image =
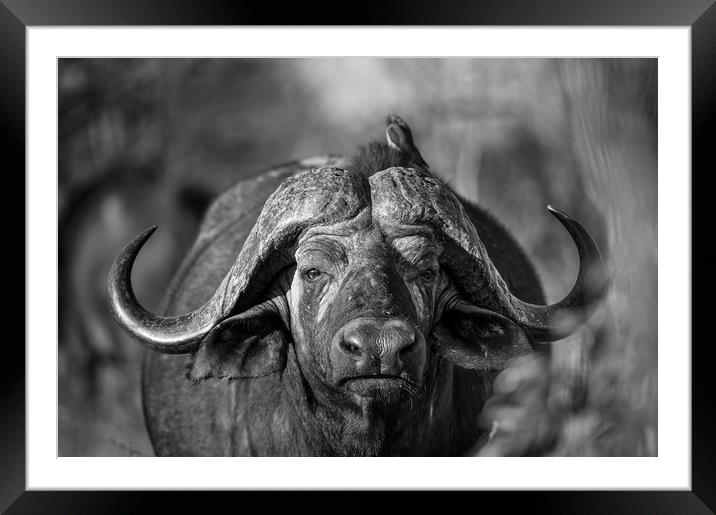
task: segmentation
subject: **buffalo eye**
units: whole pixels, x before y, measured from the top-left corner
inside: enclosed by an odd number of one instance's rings
[[[304,278],[308,281],[312,282],[317,280],[322,274],[323,273],[319,270],[315,268],[310,268],[308,269],[303,271],[302,274]]]
[[[430,269],[423,271],[420,275],[420,276],[423,280],[428,282],[433,280],[436,274],[435,270],[431,269]]]

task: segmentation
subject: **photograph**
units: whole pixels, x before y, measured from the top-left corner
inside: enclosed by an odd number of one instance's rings
[[[658,187],[658,58],[418,57],[169,58],[61,57],[57,59],[58,453],[60,457],[238,456],[243,457],[658,457]]]

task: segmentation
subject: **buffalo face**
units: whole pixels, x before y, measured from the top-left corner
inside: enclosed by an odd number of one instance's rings
[[[416,395],[422,390],[428,350],[426,340],[434,322],[441,281],[438,259],[440,246],[430,237],[419,235],[391,238],[374,225],[366,215],[353,222],[311,230],[301,240],[296,253],[296,267],[289,296],[292,330],[299,358],[310,377],[345,393],[355,400],[371,399],[381,402],[394,402],[406,394]]]

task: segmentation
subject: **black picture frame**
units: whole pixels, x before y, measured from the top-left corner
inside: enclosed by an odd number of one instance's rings
[[[712,146],[716,138],[716,6],[712,0],[557,0],[549,1],[485,0],[441,2],[358,2],[350,9],[330,9],[304,4],[279,9],[269,4],[223,1],[203,2],[184,0],[0,0],[0,143],[6,200],[0,203],[4,248],[0,261],[7,270],[25,269],[25,29],[32,26],[131,25],[456,25],[691,26],[692,115],[692,273],[695,277],[692,306],[692,339],[692,491],[615,492],[451,492],[426,497],[425,492],[411,492],[402,508],[444,506],[449,494],[449,503],[497,501],[503,510],[521,503],[546,513],[712,513],[716,508],[716,445],[714,421],[716,409],[709,380],[714,361],[712,338],[693,331],[703,326],[712,302],[700,300],[697,291],[713,291],[714,279],[707,269],[714,261],[716,254],[707,247],[714,234],[708,213],[696,197],[710,194],[705,181],[716,167]],[[25,282],[20,273],[5,273],[6,299],[11,300],[3,310],[9,330],[5,340],[3,372],[0,376],[0,412],[2,416],[0,447],[0,508],[10,513],[134,513],[148,511],[149,502],[161,502],[162,511],[180,512],[212,509],[217,497],[206,499],[207,493],[171,492],[51,492],[25,491],[25,376],[24,325],[16,322],[25,319]],[[344,508],[363,511],[382,505],[385,493],[351,493],[339,502]],[[276,494],[240,492],[219,493],[219,500],[243,507],[263,505]],[[312,506],[326,505],[326,497],[316,492],[293,492],[283,501],[300,501]],[[46,266],[56,266],[50,255]],[[686,346],[690,342],[669,342]]]

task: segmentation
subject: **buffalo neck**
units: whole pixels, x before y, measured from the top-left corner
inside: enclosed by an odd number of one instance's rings
[[[472,443],[463,441],[460,435],[467,420],[476,418],[474,412],[455,402],[456,381],[461,375],[455,373],[454,366],[435,356],[428,365],[423,395],[409,398],[395,406],[358,405],[345,399],[329,398],[322,402],[321,395],[307,383],[292,348],[289,352],[286,368],[276,380],[280,394],[272,399],[264,399],[262,411],[271,410],[256,420],[251,439],[252,452],[261,455],[278,455],[295,454],[311,456],[387,456],[428,455],[447,456],[462,452]],[[290,441],[290,448],[283,447]]]

